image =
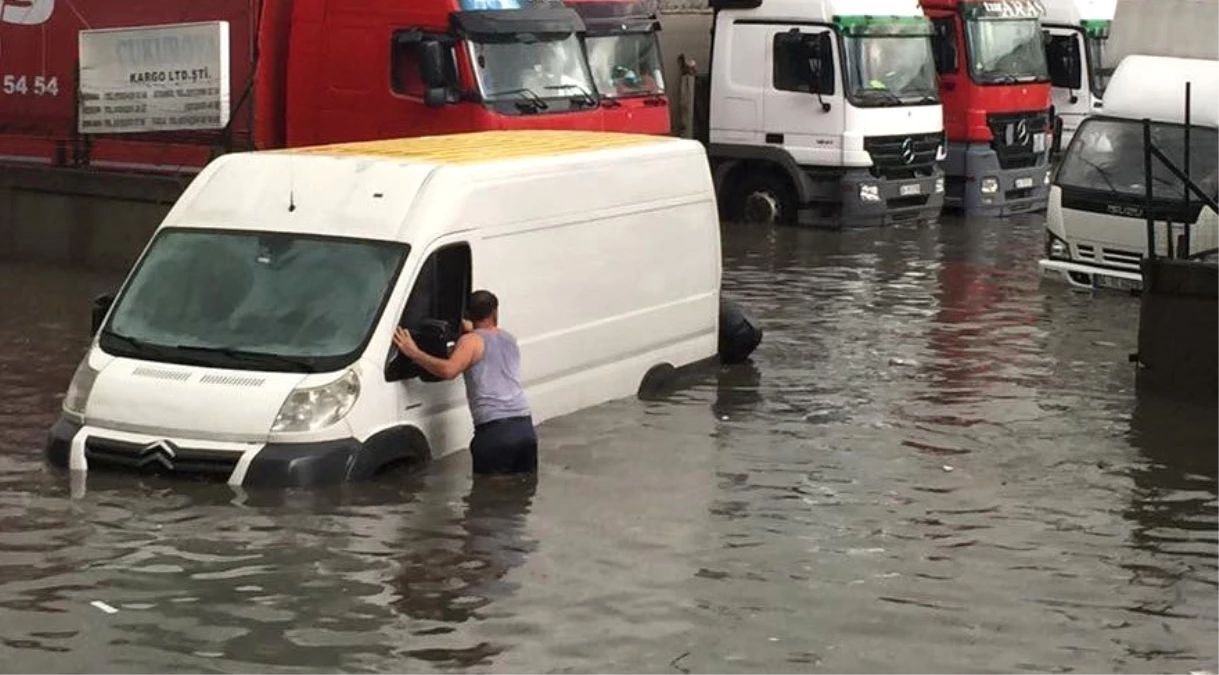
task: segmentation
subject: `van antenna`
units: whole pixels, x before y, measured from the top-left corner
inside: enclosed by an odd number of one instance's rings
[[[288,210],[290,213],[296,211],[294,183],[294,157],[289,154],[289,201]]]

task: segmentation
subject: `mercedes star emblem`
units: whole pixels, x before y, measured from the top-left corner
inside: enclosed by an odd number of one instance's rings
[[[916,155],[914,145],[913,138],[907,137],[903,142],[901,146],[901,158],[903,162],[908,165],[914,161]]]

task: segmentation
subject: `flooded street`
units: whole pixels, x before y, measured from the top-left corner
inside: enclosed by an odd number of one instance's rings
[[[1173,672],[1218,669],[1216,426],[1215,402],[1195,406],[1137,396],[1128,356],[1135,348],[1139,303],[1126,295],[1080,295],[1036,278],[1043,235],[1039,218],[964,223],[947,218],[942,226],[834,233],[725,227],[725,292],[756,315],[768,333],[751,364],[722,369],[659,401],[622,400],[542,425],[541,470],[536,483],[472,484],[465,453],[418,473],[332,492],[247,492],[226,486],[95,475],[86,480],[44,470],[41,445],[87,339],[89,298],[117,283],[119,276],[0,262],[0,660],[6,671],[387,672],[422,671],[613,672]]]

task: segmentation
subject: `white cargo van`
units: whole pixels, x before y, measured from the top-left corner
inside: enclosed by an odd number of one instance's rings
[[[391,465],[440,457],[466,447],[473,431],[462,380],[433,382],[394,350],[390,336],[398,325],[411,329],[422,347],[442,356],[457,334],[470,290],[487,287],[500,297],[502,324],[520,339],[524,380],[536,423],[637,392],[648,375],[689,366],[716,356],[721,268],[720,236],[711,174],[701,144],[667,137],[552,131],[516,131],[467,134],[223,156],[201,172],[161,224],[115,299],[95,306],[95,339],[74,376],[45,451],[49,463],[74,470],[112,468],[212,475],[235,485],[307,486],[366,478]]]
[[[1189,175],[1214,200],[1216,196],[1216,170],[1219,165],[1219,61],[1132,55],[1122,60],[1106,91],[1104,115],[1091,115],[1080,125],[1053,178],[1047,213],[1046,258],[1038,263],[1043,274],[1079,288],[1108,287],[1122,290],[1142,288],[1141,263],[1147,252],[1146,185],[1143,155],[1143,119],[1151,120],[1152,143],[1183,169],[1186,155],[1185,105],[1186,83],[1192,83],[1189,140]],[[1195,196],[1186,199],[1184,183],[1157,160],[1153,160],[1153,216],[1156,222],[1157,255],[1167,255],[1170,246],[1167,223],[1171,223],[1171,244],[1174,254],[1186,249],[1194,257],[1212,255],[1219,240],[1219,216]]]

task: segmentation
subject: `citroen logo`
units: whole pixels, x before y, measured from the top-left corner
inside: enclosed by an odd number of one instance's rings
[[[161,440],[149,444],[143,447],[139,454],[139,463],[140,469],[155,464],[159,464],[165,468],[171,470],[174,468],[174,460],[176,457],[176,448],[169,440]]]
[[[903,142],[901,146],[901,158],[904,164],[910,165],[914,160],[916,155],[913,138],[907,137]]]

